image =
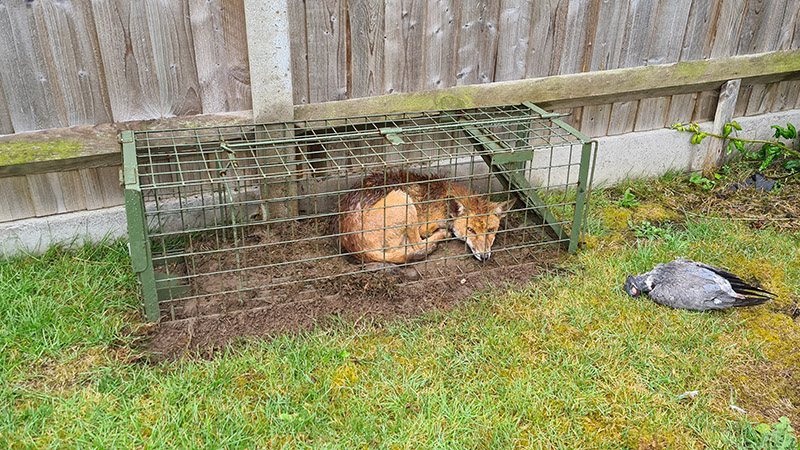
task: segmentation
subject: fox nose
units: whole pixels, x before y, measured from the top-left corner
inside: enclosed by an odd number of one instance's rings
[[[478,261],[483,262],[488,261],[490,258],[491,254],[490,252],[482,253],[475,252],[474,255]]]

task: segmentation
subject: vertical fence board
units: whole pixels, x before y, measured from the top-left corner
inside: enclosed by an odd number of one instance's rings
[[[459,7],[460,3],[454,0],[432,0],[427,3],[426,21],[425,26],[424,89],[439,89],[454,86],[456,82],[456,60],[458,36]]]
[[[495,71],[498,43],[499,1],[479,1],[465,2],[461,7],[461,16],[459,32],[459,45],[457,53],[457,62],[458,72],[456,76],[456,84],[461,85],[467,85],[492,82],[495,78]]]
[[[778,83],[769,83],[771,84],[759,85],[754,85],[750,91],[747,100],[747,105],[744,111],[744,115],[754,115],[767,113],[775,102],[778,92]]]
[[[497,51],[494,81],[502,81],[523,79],[525,75],[531,30],[531,14],[532,2],[525,0],[501,0],[500,12],[498,24]]]
[[[223,29],[225,25],[221,3],[217,1],[197,0],[189,0],[191,27],[201,104],[203,113],[226,111],[228,102],[227,83],[227,66],[225,57],[224,34]]]
[[[783,81],[778,84],[775,101],[769,111],[781,111],[793,109],[800,100],[800,81]],[[788,50],[800,48],[800,8],[795,8],[794,11],[787,10],[787,15],[793,15],[792,19],[785,22],[792,25],[782,27],[781,37],[779,41],[779,50]]]
[[[551,63],[551,71],[555,74],[568,74],[586,71],[587,59],[588,59],[587,50],[591,41],[590,34],[593,33],[589,30],[592,22],[592,13],[597,11],[591,7],[591,3],[580,0],[560,1],[556,10],[556,22],[557,26],[554,30],[555,38]],[[579,129],[583,113],[582,108],[573,108],[569,124]],[[567,10],[562,13],[563,8]]]
[[[100,190],[103,200],[104,207],[118,206],[124,204],[124,200],[123,191],[120,182],[119,176],[120,166],[113,166],[111,167],[105,167],[97,168],[96,171],[100,185]]]
[[[693,0],[690,8],[679,59],[681,61],[692,61],[709,58],[713,36],[713,25],[719,13],[719,2],[714,0]],[[667,124],[679,122],[683,123],[690,122],[693,116],[695,107],[699,97],[697,93],[676,95],[672,96],[667,115]]]
[[[414,0],[386,0],[385,15],[385,22],[386,42],[384,56],[384,92],[388,93],[417,91],[423,87],[423,81],[424,27],[425,23],[426,3]]]
[[[288,15],[289,19],[291,59],[293,98],[294,104],[307,104],[309,100],[308,71],[308,52],[306,39],[307,33],[305,8],[306,10],[306,0],[288,1]]]
[[[629,5],[626,21],[625,33],[624,38],[620,41],[623,48],[621,52],[618,67],[623,68],[640,66],[643,62],[641,58],[646,52],[649,34],[653,28],[655,17],[655,4],[648,0],[632,0]],[[620,134],[632,131],[634,127],[638,105],[637,101],[617,102],[612,105],[608,134]]]
[[[655,26],[650,32],[650,42],[648,51],[644,54],[648,65],[674,63],[678,61],[683,40],[691,4],[691,0],[676,0],[667,2],[659,2],[655,15]],[[634,131],[649,130],[663,127],[666,123],[670,101],[670,97],[660,97],[640,100]]]
[[[59,183],[61,190],[64,207],[67,212],[85,210],[87,207],[86,199],[80,174],[77,170],[58,173]]]
[[[758,53],[771,49],[777,49],[781,35],[781,24],[786,18],[787,1],[750,0],[747,4],[747,8],[743,14],[741,30],[738,36],[739,41],[736,50],[736,54],[747,54]],[[777,84],[754,85],[746,98],[747,106],[744,114],[749,115],[759,114],[769,111],[777,94]]]
[[[3,87],[2,76],[0,76],[0,135],[5,134],[10,134],[14,132],[13,126],[10,113],[8,108],[8,104]]]
[[[244,18],[243,1],[201,0],[189,0],[189,15],[191,23],[191,31],[199,89],[199,95],[203,113],[212,113],[243,110],[251,108],[249,75]]]
[[[697,101],[697,93],[691,94],[681,94],[671,96],[667,112],[666,119],[667,126],[678,122],[685,123],[690,122],[692,117],[694,107]]]
[[[710,54],[710,58],[720,58],[734,55],[736,51],[739,41],[739,31],[742,24],[743,16],[742,12],[749,0],[729,0],[721,4],[718,18],[716,22],[713,26],[715,33]]]
[[[601,2],[598,6],[595,20],[592,51],[588,58],[588,71],[594,71],[605,70],[618,68],[620,57],[621,47],[620,42],[624,36],[625,28],[625,18],[627,11],[627,2]]]
[[[144,0],[154,59],[155,72],[158,82],[161,111],[161,116],[168,117],[200,114],[202,109],[199,93],[199,85],[195,62],[195,58],[187,0]]]
[[[88,169],[80,169],[79,172],[83,190],[86,209],[91,210],[102,208],[104,204],[102,193],[102,186],[96,168],[90,168]]]
[[[568,4],[566,0],[542,0],[532,2],[531,17],[531,30],[526,70],[526,77],[531,78],[551,75],[553,67],[558,67],[554,61],[554,57],[557,37],[562,36],[566,20],[566,8]]]
[[[709,121],[713,119],[715,114],[719,93],[718,89],[713,91],[705,91],[697,93],[697,101],[696,101],[691,120],[693,122],[698,122]]]
[[[720,4],[716,20],[710,25],[714,33],[711,39],[709,58],[722,58],[734,55],[738,44],[739,32],[742,20],[742,12],[748,0],[729,0]],[[699,93],[691,120],[696,122],[712,120],[715,114],[718,97],[718,91],[707,91]],[[740,99],[748,97],[747,88],[740,93]]]
[[[668,126],[677,123],[687,123],[691,121],[694,106],[697,100],[697,93],[690,94],[683,94],[671,96],[666,115],[666,125]]]
[[[580,131],[590,137],[597,137],[606,135],[608,133],[610,118],[611,104],[604,104],[600,105],[588,105],[583,107],[582,118],[580,125]]]
[[[697,122],[708,121],[712,119],[715,111],[718,95],[716,91],[705,91],[697,93],[694,107],[690,121]],[[749,97],[749,91],[753,86],[746,86],[743,93],[745,98]],[[742,115],[744,115],[744,110],[742,110]]]
[[[45,22],[47,26],[47,36],[52,53],[65,107],[66,120],[69,126],[98,124],[111,122],[111,108],[108,95],[102,75],[99,44],[91,9],[89,3],[73,1],[69,2],[48,0],[42,2]]]
[[[347,3],[348,11],[350,38],[350,81],[349,98],[373,96],[383,94],[384,79],[383,81],[384,37],[385,33],[384,22],[384,0],[349,0]]]
[[[751,93],[754,87],[753,85],[746,85],[741,88],[740,92],[735,109],[735,116],[740,117],[746,115],[747,110]]]
[[[774,101],[770,107],[769,111],[773,112],[789,110],[794,108],[800,96],[800,81],[784,81],[777,84],[774,97]]]
[[[593,38],[592,53],[588,57],[588,71],[594,71],[612,69],[617,68],[621,47],[618,42],[623,38],[627,6],[627,2],[601,2],[596,13]],[[612,104],[587,106],[583,108],[580,128],[583,133],[593,137],[607,135]]]
[[[161,116],[161,104],[148,23],[145,8],[144,0],[92,0],[92,6],[98,31],[98,35],[104,70],[114,121],[144,120]]]
[[[46,173],[44,174],[38,174],[26,175],[36,216],[39,217],[66,211],[63,200],[59,178],[57,173]]]
[[[223,2],[223,32],[226,63],[228,70],[227,95],[228,105],[226,111],[238,111],[252,109],[252,94],[249,61],[248,44],[245,23],[244,0],[229,0]],[[294,0],[288,3],[295,3]]]
[[[586,71],[587,51],[588,44],[592,40],[588,35],[592,12],[591,3],[580,0],[569,0],[567,7],[566,21],[566,25],[557,41],[564,44],[555,53],[559,60],[557,74],[569,74],[582,72]]]
[[[743,14],[739,12],[741,19],[741,28],[738,34],[735,54],[740,55],[758,53],[771,49],[777,49],[779,40],[781,36],[781,23],[786,17],[787,0],[748,0],[746,9]]]
[[[35,210],[33,204],[29,185],[25,176],[15,177],[0,178],[0,192],[3,192],[0,196],[0,222],[27,218],[35,216]]]
[[[308,60],[309,103],[337,100],[347,99],[347,53],[346,12],[344,8],[344,2],[337,0],[306,0]]]
[[[0,60],[4,66],[0,74],[14,130],[18,132],[67,126],[66,117],[63,110],[63,104],[59,103],[61,96],[51,52],[46,40],[46,29],[40,3],[30,2],[15,2],[9,4],[3,1],[0,5]]]

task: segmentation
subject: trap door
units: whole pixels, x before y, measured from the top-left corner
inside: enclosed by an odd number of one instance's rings
[[[526,212],[533,212],[538,223],[544,225],[543,231],[555,241],[559,242],[571,253],[576,253],[585,216],[590,175],[593,170],[594,155],[597,143],[559,119],[563,114],[550,113],[530,102],[523,102],[524,106],[534,113],[529,119],[518,123],[514,133],[513,147],[509,142],[507,132],[502,137],[495,132],[491,122],[483,124],[467,120],[463,117],[445,116],[462,124],[461,128],[468,137],[493,174],[507,191],[513,192],[524,205]],[[576,139],[581,146],[581,154],[576,187],[575,209],[573,214],[570,235],[562,227],[563,219],[559,220],[551,211],[548,203],[541,198],[524,173],[526,164],[531,164],[534,159],[534,151],[538,148],[552,148],[570,141],[562,138],[566,134]],[[572,184],[567,180],[566,186]]]

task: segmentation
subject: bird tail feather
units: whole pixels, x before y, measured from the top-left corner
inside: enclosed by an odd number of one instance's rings
[[[775,294],[760,288],[748,284],[735,274],[719,268],[700,263],[698,264],[714,272],[727,280],[735,292],[746,297],[747,299],[760,300],[762,301],[759,303],[749,303],[735,306],[746,306],[760,304],[765,302],[776,296]]]
[[[772,298],[764,296],[759,297],[746,297],[742,299],[736,299],[733,305],[735,307],[743,307],[760,305],[768,301]]]

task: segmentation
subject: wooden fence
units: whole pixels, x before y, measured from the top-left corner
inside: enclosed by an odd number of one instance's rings
[[[464,85],[724,57],[800,48],[800,12],[794,0],[642,0],[620,1],[580,0],[312,0],[290,2],[290,21],[298,32],[292,34],[294,103],[312,103]],[[678,121],[713,119],[717,92],[705,92],[637,101],[619,102],[574,109],[572,121],[585,133],[596,136],[657,128]],[[797,107],[800,85],[793,81],[774,85],[743,86],[736,108],[738,116]]]
[[[112,153],[25,164],[18,167],[12,166],[0,167],[0,222],[85,210],[92,210],[120,205],[124,203],[119,174],[121,159],[121,154]]]
[[[625,1],[567,0],[288,0],[295,105],[428,89],[767,52],[800,48],[800,11],[793,0],[647,0]],[[3,0],[0,9],[0,134],[58,127],[250,109],[251,105],[244,0]],[[592,106],[574,111],[574,122],[592,136],[659,127],[676,120],[709,119],[714,111],[714,92]],[[773,86],[744,86],[736,112],[746,115],[796,106],[798,85],[786,83]]]
[[[0,134],[72,126],[251,109],[251,99],[243,0],[2,0],[0,7]]]
[[[641,0],[619,1],[583,0],[497,0],[493,1],[419,0],[288,0],[295,110],[297,118],[384,112],[389,101],[410,110],[430,107],[430,95],[384,95],[436,89],[448,96],[460,87],[497,81],[528,80],[485,89],[478,95],[517,99],[507,91],[521,88],[527,99],[550,98],[541,91],[557,93],[546,104],[573,113],[568,120],[586,134],[598,136],[658,128],[676,122],[712,120],[716,111],[720,86],[728,79],[742,79],[733,114],[740,116],[800,107],[800,86],[797,63],[760,72],[757,64],[780,64],[782,55],[757,57],[743,70],[737,67],[746,60],[728,57],[800,48],[800,10],[792,0]],[[76,125],[248,109],[251,105],[244,0],[0,0],[0,134]],[[118,178],[119,154],[0,168],[0,222],[36,216],[119,205],[123,202]],[[705,64],[678,65],[659,72],[670,81],[649,92],[637,67],[712,58],[713,77],[697,75]],[[695,80],[683,89],[671,85],[678,80]],[[570,79],[539,78],[569,74]],[[348,103],[337,100],[373,97]]]
[[[715,126],[720,127],[722,122],[730,120],[741,85],[778,86],[800,79],[800,50],[794,50],[698,61],[520,80],[479,86],[458,86],[434,91],[399,94],[295,106],[294,114],[299,120],[408,111],[412,106],[424,109],[437,109],[443,100],[452,106],[486,106],[531,100],[550,108],[566,108],[580,105],[584,108],[604,104],[611,100],[623,102],[641,102],[656,97],[674,97],[712,90],[722,93],[715,107]],[[65,159],[27,163],[0,167],[0,222],[39,216],[119,205],[123,200],[119,183],[120,153],[116,152]],[[721,149],[721,141],[713,140],[719,148],[709,148],[705,162],[713,164]],[[112,135],[96,142],[100,147],[114,148],[116,143]],[[244,117],[227,114],[225,120],[241,123]],[[76,127],[90,128],[94,136],[104,127]],[[50,133],[45,131],[33,134],[40,136]],[[12,136],[18,141],[22,136]]]

